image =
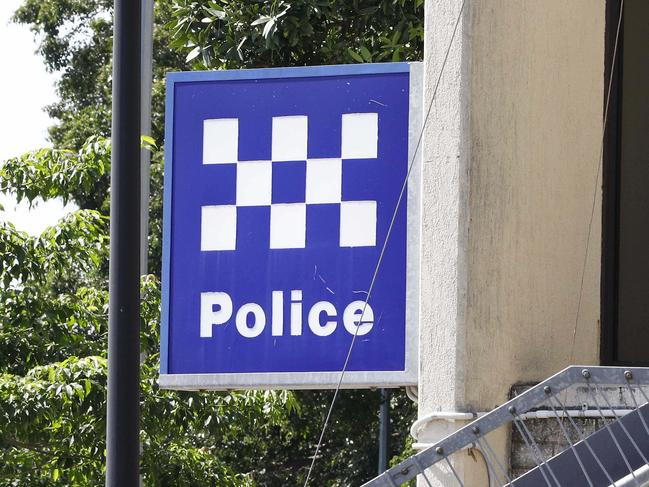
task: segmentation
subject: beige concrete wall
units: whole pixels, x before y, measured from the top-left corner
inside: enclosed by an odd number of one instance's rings
[[[604,87],[605,0],[468,0],[424,135],[419,411],[420,418],[436,411],[486,411],[506,401],[509,389],[517,382],[540,381],[571,363],[598,363],[599,348],[599,306],[601,226],[601,177],[596,184],[601,140]],[[436,79],[462,0],[426,0],[425,107],[431,101]],[[484,464],[463,453],[456,466],[470,485],[484,485]],[[419,441],[435,441],[454,428],[446,421],[431,421],[420,430]],[[578,325],[574,331],[593,197],[595,205]],[[505,456],[506,435],[492,438],[493,446]],[[438,485],[446,485],[447,471],[431,471]]]
[[[485,410],[503,402],[512,383],[541,380],[571,363],[597,363],[599,350],[599,303],[601,227],[601,179],[596,183],[601,141],[604,83],[605,2],[601,0],[484,0],[472,2],[471,104],[470,108],[471,144],[467,305],[466,325],[467,339],[466,405]],[[595,194],[596,200],[578,325],[572,353],[573,338],[590,215]]]

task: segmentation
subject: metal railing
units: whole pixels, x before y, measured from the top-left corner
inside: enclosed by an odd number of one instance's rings
[[[649,368],[593,367],[571,366],[475,420],[452,434],[419,453],[410,457],[367,483],[363,487],[395,487],[421,474],[427,486],[433,485],[425,470],[432,466],[437,466],[447,471],[455,485],[466,486],[455,468],[451,456],[465,448],[476,448],[480,450],[487,464],[490,485],[569,487],[649,486],[649,398],[642,386],[649,386]],[[511,423],[512,431],[517,431],[536,466],[515,479],[485,436]],[[548,458],[527,425],[533,417],[545,417],[556,420],[566,445],[564,450]],[[579,424],[579,412],[568,407],[566,398],[569,390],[580,396],[580,403],[587,403],[588,411],[582,411],[583,415],[597,418],[601,427],[588,435]],[[623,410],[612,406],[616,399],[611,393],[624,400],[629,405]]]

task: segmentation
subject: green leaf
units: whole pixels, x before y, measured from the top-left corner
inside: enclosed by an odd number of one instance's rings
[[[157,146],[156,142],[154,138],[146,135],[141,135],[141,144],[143,148],[150,150],[157,148]]]
[[[351,49],[348,49],[348,54],[355,60],[360,63],[362,63],[364,62],[362,57],[357,53],[352,50]]]
[[[275,19],[278,19],[282,17],[287,14],[287,13],[291,7],[290,5],[286,5],[288,6],[282,12],[275,16]]]
[[[371,15],[377,12],[380,7],[378,6],[370,6],[372,7],[367,7],[360,10],[359,10],[358,14],[364,16]]]
[[[207,11],[216,18],[221,20],[226,18],[226,14],[224,11],[216,9],[216,8],[211,7],[207,9]]]
[[[276,20],[272,17],[265,25],[262,34],[265,38],[268,38],[274,33]]]
[[[257,19],[250,24],[252,26],[261,25],[259,24],[264,24],[272,20],[272,17],[268,16],[262,16]]]
[[[201,52],[201,48],[200,46],[196,46],[195,48],[190,51],[186,57],[186,62],[189,62],[196,58],[200,53]]]
[[[360,46],[360,53],[362,57],[365,62],[370,63],[372,62],[372,55],[368,49],[364,46]]]

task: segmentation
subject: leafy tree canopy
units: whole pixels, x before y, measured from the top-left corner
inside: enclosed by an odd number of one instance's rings
[[[294,0],[258,1],[176,0],[172,12],[173,21],[168,26],[173,29],[172,47],[188,50],[187,61],[192,61],[197,68],[227,68],[309,65],[412,60],[419,59],[423,46],[423,25],[422,20],[423,0]]]

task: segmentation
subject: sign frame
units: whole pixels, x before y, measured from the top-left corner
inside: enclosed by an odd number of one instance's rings
[[[312,372],[278,372],[170,374],[168,370],[171,259],[171,212],[173,193],[172,183],[173,175],[174,95],[176,84],[215,81],[302,78],[343,76],[369,74],[409,73],[408,156],[408,164],[413,163],[408,182],[407,193],[400,204],[407,204],[405,347],[405,369],[397,371],[346,371],[340,388],[393,388],[418,385],[419,350],[420,282],[421,184],[422,155],[421,134],[423,119],[423,67],[421,62],[388,63],[238,70],[173,72],[167,74],[166,89],[165,130],[165,158],[163,208],[162,287],[160,346],[160,365],[159,386],[164,389],[187,390],[278,389],[327,389],[337,387],[342,371]],[[377,241],[377,246],[382,246],[384,241]]]

